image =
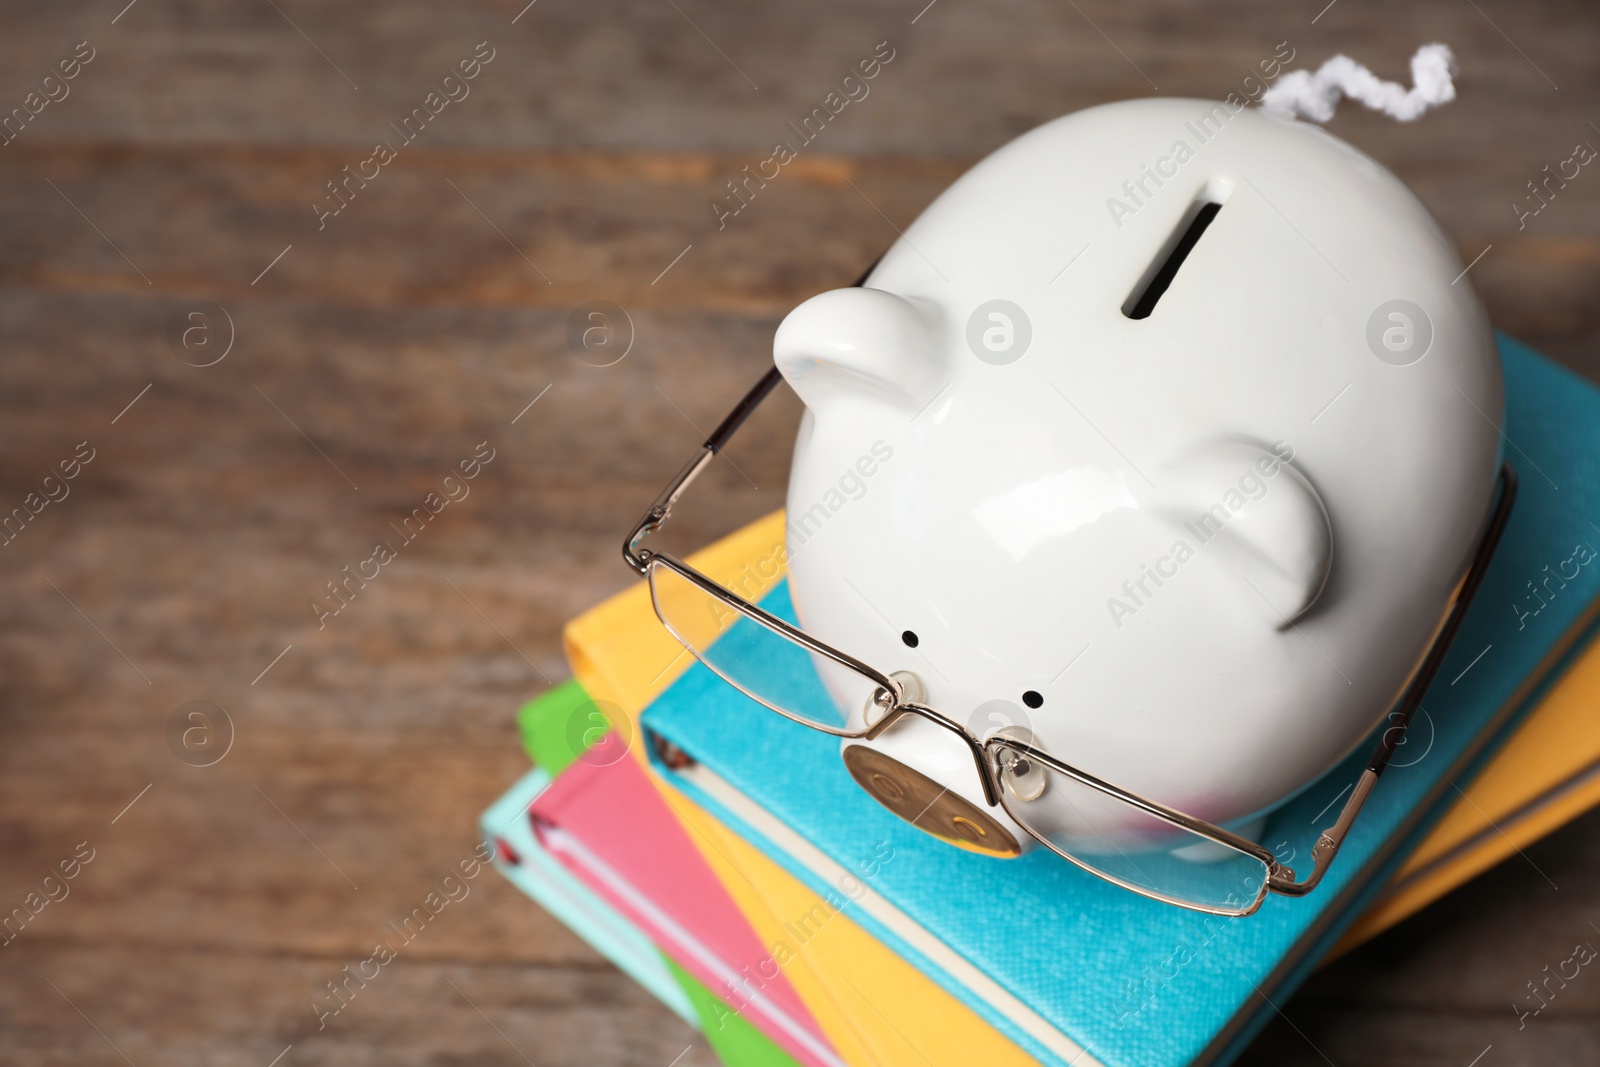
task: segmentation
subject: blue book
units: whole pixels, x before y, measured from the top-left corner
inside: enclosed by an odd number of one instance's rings
[[[1373,896],[1514,721],[1537,698],[1590,627],[1600,592],[1600,566],[1585,565],[1547,602],[1528,602],[1528,580],[1570,558],[1593,560],[1600,537],[1600,441],[1600,391],[1508,337],[1500,337],[1507,396],[1503,451],[1521,475],[1519,496],[1498,553],[1425,705],[1433,736],[1425,757],[1385,772],[1319,889],[1302,899],[1271,895],[1257,914],[1239,919],[1205,916],[1146,899],[1087,874],[1040,848],[1014,861],[972,854],[936,841],[887,812],[855,784],[841,763],[838,741],[788,721],[746,698],[697,663],[644,712],[643,727],[659,742],[649,746],[665,777],[821,895],[886,841],[895,855],[846,906],[849,915],[1036,1058],[1059,1067],[1160,1067],[1226,1063],[1237,1055]],[[1308,861],[1311,846],[1369,756],[1366,746],[1273,815],[1261,840],[1292,865]],[[793,621],[787,589],[781,585],[764,600],[765,609]]]

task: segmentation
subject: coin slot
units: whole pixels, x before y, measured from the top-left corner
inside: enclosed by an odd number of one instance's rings
[[[1205,195],[1193,204],[1155,259],[1150,265],[1121,309],[1126,317],[1137,320],[1149,317],[1205,231],[1223,208],[1220,200]]]

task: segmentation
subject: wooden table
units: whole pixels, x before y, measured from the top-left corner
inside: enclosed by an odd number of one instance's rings
[[[562,676],[561,622],[631,581],[617,557],[617,538],[700,435],[762,369],[775,323],[806,295],[850,281],[971,160],[1045,119],[1099,102],[1155,94],[1220,97],[1285,40],[1309,66],[1342,49],[1395,78],[1417,44],[1442,39],[1461,57],[1460,100],[1410,127],[1345,108],[1332,127],[1408,180],[1460,245],[1497,324],[1596,377],[1600,178],[1586,170],[1520,231],[1509,204],[1578,141],[1596,142],[1598,17],[1578,2],[1244,3],[1139,5],[940,2],[727,5],[498,0],[365,6],[111,0],[5,11],[0,108],[20,107],[44,76],[75,53],[93,56],[1,150],[0,503],[11,509],[83,441],[95,457],[0,553],[6,608],[0,627],[0,909],[19,905],[83,841],[95,858],[0,953],[0,1061],[18,1064],[710,1064],[697,1036],[494,874],[485,874],[322,1030],[311,1003],[472,850],[475,816],[525,768],[510,717],[517,703]],[[1311,980],[1247,1056],[1248,1063],[1591,1063],[1600,1058],[1600,980],[1587,975],[1520,1033],[1509,1005],[1600,918],[1600,817],[1584,819]],[[720,464],[680,532],[692,544],[781,505],[795,406],[737,443],[739,474]],[[720,230],[709,202],[884,40],[896,57],[815,143]],[[483,441],[494,455],[480,477],[334,617],[311,606]],[[597,368],[568,351],[568,313],[593,298],[625,307],[636,339],[622,363]],[[175,709],[197,699],[226,708],[235,736],[219,763],[187,766],[168,745]],[[483,41],[487,65],[407,143],[395,129]],[[337,216],[327,187],[357,170]],[[398,144],[393,160],[368,164],[378,139]]]

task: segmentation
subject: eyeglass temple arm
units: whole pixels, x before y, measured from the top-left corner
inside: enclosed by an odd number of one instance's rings
[[[1332,827],[1322,831],[1312,851],[1312,870],[1304,880],[1295,881],[1293,870],[1276,864],[1269,878],[1269,890],[1292,896],[1306,895],[1319,884],[1337,854],[1355,818],[1403,740],[1405,732],[1440,669],[1488,569],[1514,506],[1518,485],[1517,474],[1509,463],[1503,463],[1499,474],[1500,496],[1456,601],[1399,708],[1393,714],[1394,722],[1383,732],[1367,766]]]
[[[722,448],[759,404],[768,396],[781,378],[781,373],[774,367],[769,369],[706,440],[701,450],[682,469],[633,530],[623,545],[623,556],[628,565],[642,576],[648,572],[649,552],[641,553],[638,547],[645,537],[661,527],[670,515],[670,509],[716,453]],[[882,259],[881,254],[853,283],[854,287],[862,286]]]
[[[649,534],[661,528],[670,516],[671,508],[701,472],[781,380],[781,373],[774,367],[766,372],[758,382],[739,402],[705,441],[701,448],[679,472],[638,523],[623,544],[623,557],[630,567],[642,575],[647,574],[649,554],[639,552],[639,546]]]

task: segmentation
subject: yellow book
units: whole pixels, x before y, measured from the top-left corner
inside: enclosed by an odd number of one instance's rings
[[[765,944],[791,948],[783,971],[848,1064],[892,1064],[922,1059],[931,1064],[1032,1063],[1014,1043],[855,923],[845,907],[839,911],[685,796],[660,782],[639,744],[632,748]],[[1600,719],[1589,711],[1600,697],[1600,651],[1583,651],[1449,809],[1333,952],[1339,954],[1395,924],[1445,893],[1600,802]],[[651,607],[648,586],[642,581],[571,621],[564,632],[565,648],[575,675],[595,700],[611,701],[627,718],[631,737],[639,738],[638,715],[694,662],[689,653],[660,625]],[[782,579],[782,570],[763,578],[784,543],[784,516],[780,510],[689,557],[693,566],[752,600],[758,600]],[[825,915],[827,922],[809,924],[805,944],[794,947],[797,919]]]
[[[970,1009],[873,937],[830,901],[826,901],[685,796],[657,781],[659,790],[739,906],[845,1062],[863,1067],[925,1061],[934,1067],[964,1067],[974,1062],[1022,1067],[1035,1061]],[[641,582],[572,621],[565,630],[565,647],[575,675],[595,701],[609,701],[629,717],[632,737],[639,738],[638,715],[694,661],[654,617],[646,582]],[[757,600],[782,578],[781,572],[763,581],[751,562],[773,558],[785,535],[781,511],[755,523],[695,555],[688,561],[708,576]],[[654,780],[656,773],[637,743],[632,748]]]
[[[1476,778],[1465,788],[1364,914],[1351,927],[1329,956],[1338,956],[1397,923],[1458,886],[1600,804],[1600,718],[1594,711],[1600,704],[1600,647],[1582,650]]]

